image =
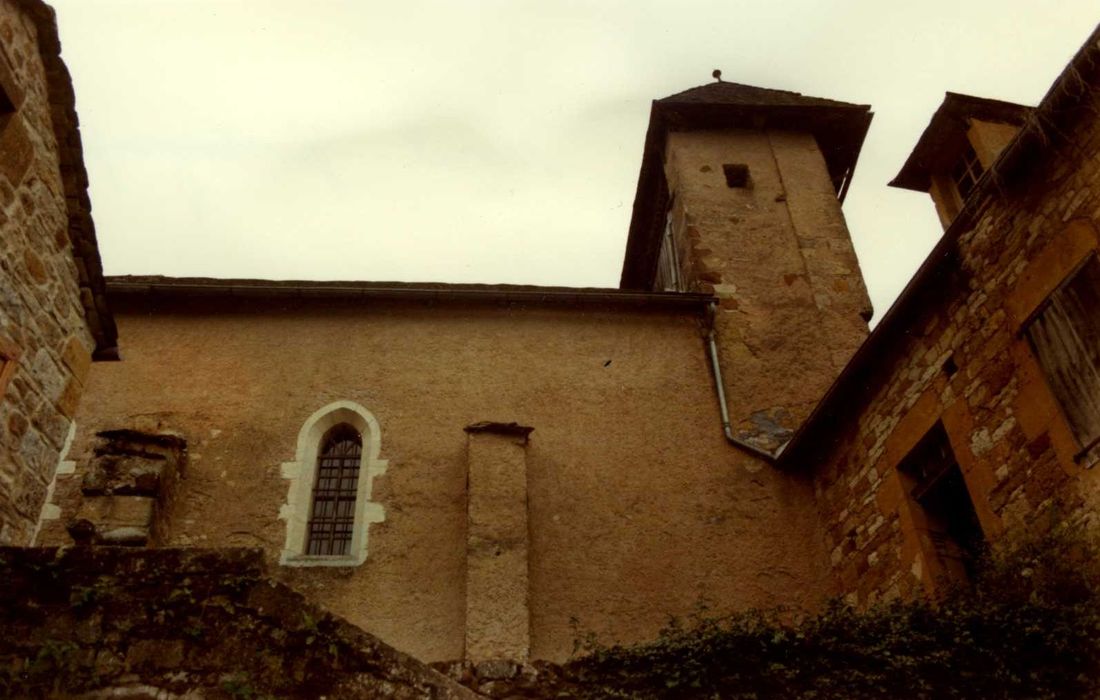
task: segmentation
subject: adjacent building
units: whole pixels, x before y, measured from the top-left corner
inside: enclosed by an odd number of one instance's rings
[[[53,11],[37,0],[0,1],[0,544],[29,545],[34,538],[48,490],[65,446],[92,360],[114,358],[117,333],[106,303],[104,280],[92,222],[72,86],[62,61]]]
[[[1097,260],[1100,213],[1100,129],[1095,118],[1100,74],[1100,35],[1094,31],[1035,109],[949,93],[892,185],[930,193],[946,231],[937,246],[785,450],[780,465],[814,474],[815,496],[829,549],[831,592],[863,605],[888,597],[932,593],[945,584],[964,582],[977,553],[1007,536],[1059,520],[1082,521],[1094,528],[1099,490],[1096,447],[1100,439],[1100,264]]]

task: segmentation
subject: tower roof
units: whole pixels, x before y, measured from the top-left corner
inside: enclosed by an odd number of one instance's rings
[[[764,88],[736,83],[719,81],[686,90],[653,102],[634,205],[620,286],[629,289],[649,289],[655,272],[669,194],[663,170],[666,135],[671,131],[683,131],[740,128],[781,130],[807,132],[814,136],[824,157],[831,180],[839,198],[843,199],[872,117],[869,106],[807,96],[794,92]]]
[[[761,107],[833,107],[869,109],[868,106],[802,95],[796,92],[758,87],[734,82],[718,81],[689,89],[657,101],[661,103],[688,103],[734,105]]]

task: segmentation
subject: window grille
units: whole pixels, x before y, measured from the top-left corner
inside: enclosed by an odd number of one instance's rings
[[[976,153],[968,143],[952,174],[952,178],[956,185],[961,201],[965,201],[982,175],[984,170]]]
[[[322,442],[322,448],[319,452],[315,485],[313,491],[311,512],[308,525],[307,554],[321,556],[343,556],[349,553],[354,527],[356,498],[362,450],[361,434],[349,425],[341,424],[331,429]]]

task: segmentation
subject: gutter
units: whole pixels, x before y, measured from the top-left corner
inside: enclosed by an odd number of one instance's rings
[[[704,340],[713,375],[715,388],[720,410],[722,426],[725,437],[730,444],[756,457],[764,460],[768,463],[774,465],[785,446],[780,447],[775,454],[771,453],[737,437],[733,432],[728,409],[720,366],[714,326],[714,317],[717,304],[713,301],[708,304],[707,314],[708,318],[708,330]]]
[[[107,290],[114,299],[159,297],[186,298],[273,298],[439,302],[508,303],[625,306],[631,307],[702,311],[715,299],[711,294],[659,293],[575,288],[520,288],[466,287],[458,285],[380,285],[345,283],[237,281],[218,280],[202,281],[183,281],[166,278],[139,281],[120,278],[107,280]]]

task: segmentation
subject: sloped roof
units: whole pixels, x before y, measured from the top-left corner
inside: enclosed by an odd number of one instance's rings
[[[869,106],[807,96],[794,92],[764,88],[736,83],[719,81],[686,90],[653,102],[633,209],[620,285],[624,289],[649,290],[654,277],[669,195],[663,169],[666,135],[671,131],[741,128],[770,129],[808,132],[814,136],[823,155],[834,187],[841,199],[850,180],[872,116]]]
[[[733,82],[718,81],[689,89],[657,101],[663,103],[696,103],[753,106],[792,107],[837,107],[869,109],[867,105],[858,105],[829,99],[806,96],[796,92],[754,86]]]
[[[610,288],[549,287],[531,285],[412,282],[316,281],[196,278],[181,278],[158,276],[111,276],[105,282],[112,301],[133,300],[155,304],[161,299],[178,298],[202,298],[228,300],[269,299],[316,299],[365,301],[398,301],[471,304],[501,304],[587,306],[601,306],[700,313],[715,300],[711,295],[656,292],[641,292]]]
[[[949,169],[962,151],[970,119],[1021,126],[1032,113],[1033,108],[1014,103],[947,92],[943,101],[932,117],[898,175],[890,182],[890,186],[925,192],[929,191],[931,174]]]

